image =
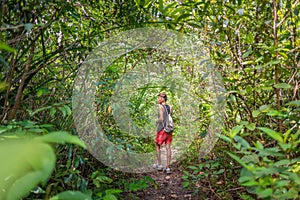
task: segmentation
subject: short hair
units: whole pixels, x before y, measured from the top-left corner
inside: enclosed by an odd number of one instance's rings
[[[165,93],[162,93],[158,94],[158,96],[163,97],[166,102],[167,100],[167,95]]]

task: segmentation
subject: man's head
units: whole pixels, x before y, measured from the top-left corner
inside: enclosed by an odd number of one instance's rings
[[[158,95],[158,103],[162,103],[167,101],[167,95],[165,93],[161,93],[159,94]]]

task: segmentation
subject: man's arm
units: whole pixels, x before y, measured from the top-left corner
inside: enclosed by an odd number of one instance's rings
[[[163,122],[163,115],[164,109],[162,105],[159,105],[159,111],[158,109],[159,117],[157,121],[157,123],[159,123]]]

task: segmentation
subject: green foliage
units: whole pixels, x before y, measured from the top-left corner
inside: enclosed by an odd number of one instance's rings
[[[63,144],[68,143],[73,143],[85,147],[82,141],[66,132],[52,132],[42,136],[35,136],[33,133],[31,137],[25,135],[19,130],[18,132],[14,131],[10,131],[10,126],[5,130],[3,126],[0,137],[1,138],[0,153],[0,159],[3,161],[0,167],[0,182],[1,190],[0,197],[4,199],[18,199],[25,196],[41,182],[44,186],[52,173],[55,166],[56,158],[54,150],[51,145],[53,143]],[[29,129],[28,125],[33,125],[26,121],[25,123]]]
[[[253,146],[248,143],[242,136],[223,136],[222,138],[231,143],[238,151],[237,153],[243,157],[241,157],[231,153],[228,153],[233,159],[243,166],[240,176],[239,181],[242,185],[247,187],[250,193],[257,194],[259,198],[270,199],[295,199],[298,195],[300,189],[299,185],[300,181],[300,176],[298,167],[300,162],[299,157],[295,157],[299,152],[298,147],[300,143],[299,137],[300,135],[300,130],[289,130],[283,134],[281,134],[271,129],[264,127],[257,128],[267,135],[267,139],[270,138],[274,139],[278,145],[274,145],[273,147],[266,147],[259,141],[253,142]]]
[[[152,179],[148,179],[150,178],[146,176],[144,179],[136,180],[138,181],[130,182],[130,183],[125,185],[125,190],[131,192],[135,192],[139,190],[142,190],[147,189],[148,185],[148,183],[146,183],[150,180],[153,181]]]
[[[0,50],[3,51],[7,51],[13,53],[15,52],[15,49],[14,49],[8,45],[2,42],[0,42]]]
[[[107,200],[117,200],[117,195],[122,192],[122,190],[116,189],[108,189],[103,192],[97,194],[98,197],[100,197],[100,199]]]
[[[231,170],[232,166],[232,162],[226,158],[228,155],[221,155],[223,158],[217,158],[213,159],[208,157],[201,160],[202,161],[198,164],[187,165],[186,170],[183,171],[184,174],[182,178],[184,180],[183,187],[188,190],[192,190],[194,193],[199,195],[199,198],[203,198],[207,197],[209,193],[213,191],[217,198],[221,196],[228,198],[235,198],[239,195],[230,194],[229,190],[233,186],[235,181],[236,181],[235,176]]]
[[[14,140],[10,139],[10,141],[5,140],[1,142],[0,148],[1,152],[0,157],[2,161],[0,178],[1,192],[0,197],[4,199],[18,199],[26,195],[39,183],[45,184],[48,178],[51,174],[55,165],[55,160],[56,160],[54,152],[49,144],[34,140],[25,140],[27,139],[19,140]],[[10,152],[9,154],[6,152]]]
[[[91,178],[93,182],[94,187],[93,191],[97,196],[98,198],[96,199],[105,199],[103,200],[109,199],[107,200],[112,199],[112,200],[117,199],[118,194],[119,194],[123,191],[119,189],[113,189],[113,182],[114,180],[105,175],[105,173],[100,171],[96,171],[92,173]]]
[[[291,101],[282,106],[282,110],[279,111],[272,108],[272,105],[261,105],[258,110],[252,111],[254,119],[264,119],[268,116],[274,119],[279,119],[283,120],[285,125],[292,127],[283,133],[264,126],[258,127],[253,123],[250,123],[246,121],[238,121],[239,124],[230,129],[225,135],[220,135],[220,138],[229,143],[236,149],[236,153],[228,152],[228,154],[243,167],[241,171],[239,181],[241,185],[247,187],[248,192],[256,195],[260,198],[267,199],[296,199],[300,190],[299,185],[300,176],[298,171],[299,161],[299,137],[300,133],[297,127],[299,126],[299,117],[297,117],[298,101]],[[263,124],[260,120],[256,122]]]
[[[202,163],[201,163],[197,166],[188,166],[189,169],[192,170],[192,173],[188,172],[189,171],[184,171],[184,175],[183,178],[186,182],[183,185],[183,187],[191,189],[192,188],[194,188],[197,181],[215,176],[215,177],[223,173],[225,170],[221,165],[221,163],[213,160],[213,161]]]
[[[195,0],[167,1],[161,0],[101,1],[19,1],[11,0],[2,5],[0,16],[0,95],[1,123],[8,124],[0,126],[2,168],[9,173],[15,171],[19,176],[9,178],[5,187],[10,188],[10,195],[25,195],[39,183],[43,183],[36,189],[37,195],[31,194],[33,199],[46,198],[58,194],[55,198],[72,198],[74,194],[86,198],[115,199],[120,191],[114,187],[116,177],[112,178],[106,168],[96,161],[83,149],[67,142],[83,145],[80,141],[62,132],[53,132],[59,130],[67,130],[75,134],[70,103],[73,81],[78,69],[88,53],[113,32],[119,32],[129,28],[148,26],[156,26],[173,29],[201,39],[209,47],[211,56],[223,77],[228,96],[225,124],[225,135],[220,136],[229,146],[224,145],[229,154],[240,166],[224,163],[228,170],[220,166],[215,168],[204,163],[197,165],[193,163],[197,157],[201,139],[206,133],[210,118],[210,104],[205,102],[207,93],[195,91],[203,102],[199,102],[199,113],[200,124],[196,140],[187,151],[188,163],[191,167],[186,172],[186,185],[197,188],[198,182],[212,176],[215,171],[225,169],[224,174],[234,176],[242,165],[240,184],[248,189],[249,194],[242,193],[240,198],[249,199],[255,194],[264,199],[273,198],[283,199],[294,198],[299,190],[299,135],[299,65],[299,16],[300,4],[295,1],[231,1],[215,0],[211,1]],[[99,92],[96,96],[98,116],[110,140],[121,148],[133,151],[153,151],[152,140],[128,136],[119,130],[112,116],[109,101],[117,80],[125,73],[126,67],[133,68],[135,64],[147,57],[147,52],[137,51],[112,64],[99,82]],[[148,112],[151,105],[143,105],[140,98],[130,100],[131,118],[142,128],[151,117]],[[198,77],[191,66],[183,62],[179,62],[183,74],[192,84],[201,83],[205,75]],[[123,184],[126,192],[146,188],[145,180],[140,182],[141,188],[133,182]],[[7,152],[27,154],[15,161],[4,153]],[[16,115],[8,118],[14,107],[18,95],[22,95],[20,104],[16,109]],[[142,91],[136,97],[153,99]],[[227,181],[227,187],[237,187],[236,181]],[[49,177],[52,171],[55,157],[57,161],[53,174]],[[95,196],[86,193],[91,186]],[[215,152],[224,151],[220,146],[216,146]],[[21,170],[17,169],[18,165],[25,165]],[[275,15],[279,18],[274,25]],[[49,186],[44,184],[49,178]],[[53,145],[57,150],[54,156]],[[174,61],[168,57],[164,60]],[[12,185],[9,181],[17,183]],[[84,193],[75,192],[79,190]]]
[[[64,192],[63,192],[59,194],[54,196],[55,197],[50,198],[50,200],[92,200],[92,198],[88,195],[78,191],[66,191]]]
[[[156,188],[158,187],[154,180],[148,176],[144,176],[144,177],[139,179],[133,178],[132,178],[129,180],[121,180],[118,184],[123,187],[124,187],[124,192],[130,193],[135,192],[141,190],[146,190],[149,186],[151,184]]]

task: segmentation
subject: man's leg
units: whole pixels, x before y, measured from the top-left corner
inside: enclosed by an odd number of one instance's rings
[[[171,147],[169,146],[171,146],[170,142],[169,144],[166,144],[166,148],[167,158],[167,163],[166,168],[169,168],[170,167],[171,157]]]
[[[166,146],[167,160],[166,171],[167,173],[170,172],[170,171],[169,167],[170,169],[171,157],[171,148],[172,138],[172,134],[170,134],[166,133],[167,138],[166,139]]]
[[[161,165],[161,153],[160,146],[157,142],[156,144],[156,148],[157,158],[158,165]]]

